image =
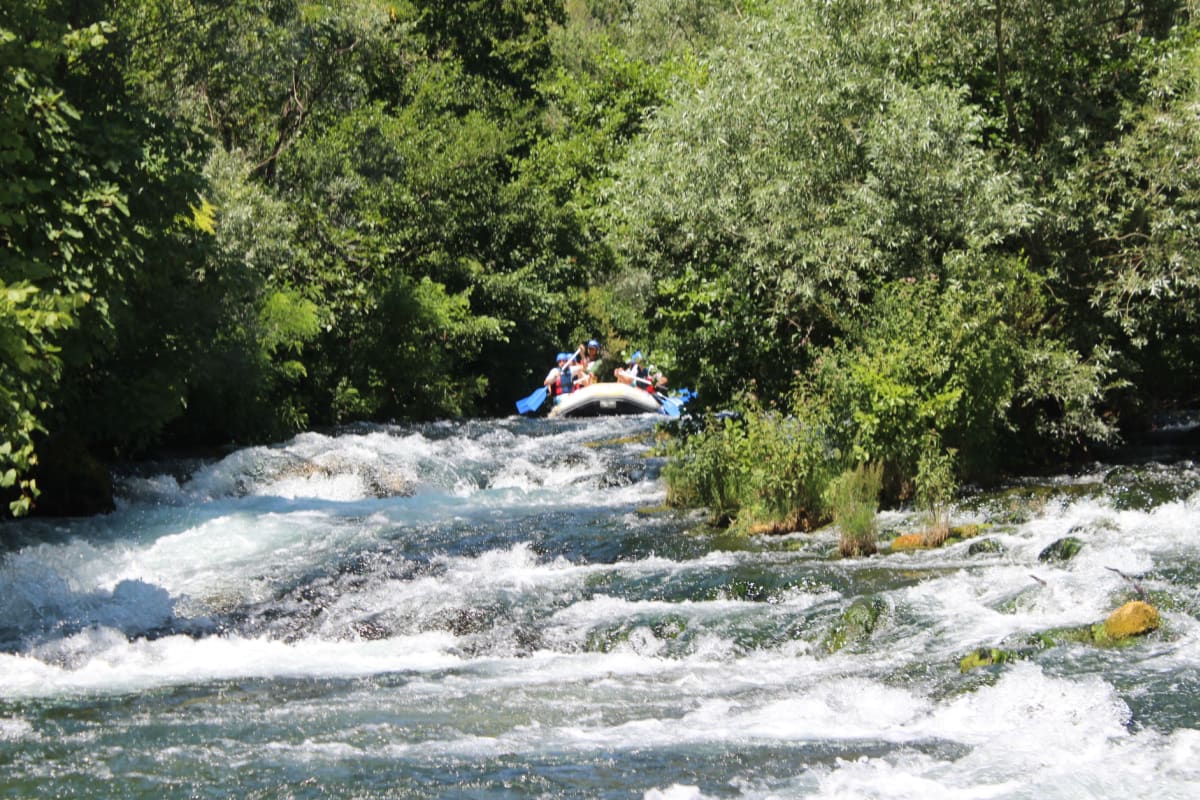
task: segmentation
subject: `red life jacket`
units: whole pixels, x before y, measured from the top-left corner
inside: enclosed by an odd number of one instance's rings
[[[569,362],[566,367],[560,368],[560,372],[559,377],[554,385],[555,391],[555,396],[571,393],[574,389],[574,379]]]

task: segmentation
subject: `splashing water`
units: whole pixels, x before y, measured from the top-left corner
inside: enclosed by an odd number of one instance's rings
[[[654,420],[625,418],[579,422],[508,420],[309,433],[278,446],[245,449],[214,463],[122,478],[119,510],[100,518],[12,523],[0,572],[0,797],[338,797],[957,798],[1191,797],[1200,773],[1199,472],[1192,462],[1111,468],[977,496],[956,509],[954,521],[984,524],[995,549],[976,553],[969,541],[939,549],[838,561],[835,532],[741,540],[706,529],[698,515],[662,511],[661,460],[648,454]],[[1135,591],[1134,582],[1163,612],[1163,629],[1127,648],[1066,644],[1040,650],[1019,661],[960,674],[961,656],[1045,630],[1096,623]],[[829,644],[848,607],[867,602],[880,612],[878,625],[840,648]],[[1045,547],[1069,534],[1084,543],[1079,555],[1066,563],[1038,560]],[[888,512],[879,521],[896,533],[917,523],[906,513]]]

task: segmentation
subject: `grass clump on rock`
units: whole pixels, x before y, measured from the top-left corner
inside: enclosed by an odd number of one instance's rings
[[[826,501],[835,522],[841,532],[838,552],[844,557],[864,556],[874,554],[877,550],[878,529],[876,519],[882,482],[883,468],[881,462],[862,464],[844,472],[829,484],[826,494]]]

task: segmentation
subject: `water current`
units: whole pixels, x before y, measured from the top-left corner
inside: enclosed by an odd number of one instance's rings
[[[356,428],[237,451],[218,461],[165,464],[121,475],[118,510],[89,519],[24,521],[5,526],[0,561],[0,797],[209,798],[1073,798],[1195,798],[1200,772],[1200,466],[1186,458],[1131,465],[1097,464],[1087,471],[967,496],[953,511],[954,524],[978,524],[994,548],[975,547],[981,537],[937,549],[839,560],[836,531],[743,539],[708,529],[701,514],[663,510],[662,460],[651,454],[653,419],[513,420]],[[1090,625],[1141,591],[1162,613],[1161,629],[1125,648],[1063,642],[1014,661],[962,673],[962,656],[1046,629]],[[880,614],[868,631],[837,640],[856,601]],[[1040,561],[1044,548],[1069,534],[1084,544],[1070,561]],[[888,536],[916,528],[916,514],[886,511],[879,519]]]

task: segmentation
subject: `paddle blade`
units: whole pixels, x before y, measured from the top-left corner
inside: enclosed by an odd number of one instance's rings
[[[680,404],[673,398],[660,394],[656,393],[656,397],[659,399],[662,412],[667,415],[673,418],[677,418],[681,416]]]
[[[544,386],[534,391],[531,395],[516,402],[516,406],[519,413],[524,414],[536,412],[543,404],[548,394],[548,388]]]

